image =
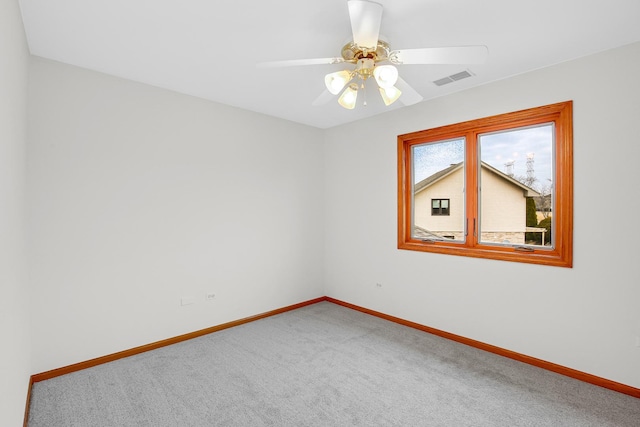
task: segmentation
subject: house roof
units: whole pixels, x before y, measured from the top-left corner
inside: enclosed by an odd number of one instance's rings
[[[431,175],[415,184],[414,189],[414,195],[429,187],[435,183],[442,180],[456,171],[463,167],[463,162],[452,164],[448,167]],[[522,189],[525,197],[541,197],[540,193],[519,181],[484,162],[481,162],[481,167],[497,175],[506,181]]]
[[[455,164],[451,164],[449,167],[437,172],[415,184],[414,189],[414,193],[418,193],[424,189],[439,181],[462,167],[463,163],[462,162]]]

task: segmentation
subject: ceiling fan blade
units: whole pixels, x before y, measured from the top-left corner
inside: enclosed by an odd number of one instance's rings
[[[295,66],[315,65],[319,65],[336,64],[345,62],[344,58],[338,57],[334,57],[332,58],[325,58],[303,59],[287,60],[277,61],[273,61],[258,63],[256,67],[263,68],[273,68]]]
[[[350,20],[352,29],[353,41],[358,47],[374,50],[377,48],[380,27],[383,7],[381,4],[370,1],[362,0],[349,0],[348,5]]]
[[[462,46],[458,47],[445,47],[395,50],[389,53],[389,61],[395,64],[476,64],[485,62],[488,56],[488,50],[486,46]]]
[[[417,103],[423,100],[423,97],[404,80],[399,76],[395,85],[402,93],[399,99],[400,102],[406,106],[412,105]]]
[[[318,106],[323,105],[330,101],[332,99],[333,99],[334,95],[330,93],[326,88],[313,102],[312,105],[314,106]]]

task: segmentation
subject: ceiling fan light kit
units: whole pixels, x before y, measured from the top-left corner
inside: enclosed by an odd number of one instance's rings
[[[392,65],[382,65],[374,68],[373,74],[376,81],[381,88],[388,88],[394,86],[398,79],[398,71],[396,67]]]
[[[344,91],[338,100],[339,105],[347,109],[354,109],[356,104],[358,92],[358,85],[352,82]]]
[[[353,74],[347,70],[339,71],[338,72],[330,73],[325,76],[325,84],[328,90],[331,94],[336,95],[345,87],[348,82],[352,80]]]
[[[399,89],[394,86],[385,88],[380,86],[379,90],[384,103],[387,106],[391,105],[394,102],[400,97],[402,93]]]
[[[489,54],[486,46],[472,46],[444,47],[391,50],[387,42],[379,39],[379,35],[383,6],[378,3],[367,0],[347,0],[353,40],[342,47],[341,57],[278,61],[260,64],[264,67],[269,67],[347,63],[355,64],[355,68],[328,73],[324,78],[327,91],[333,95],[341,94],[338,99],[338,104],[348,109],[355,108],[359,88],[365,88],[365,83],[371,76],[375,79],[384,104],[388,106],[400,98],[402,92],[394,85],[399,84],[407,94],[408,100],[404,105],[409,105],[422,101],[422,96],[399,77],[398,69],[393,65],[415,64],[419,65],[436,64],[468,64],[484,62]],[[352,81],[356,78],[360,80],[360,85]]]
[[[342,91],[354,78],[358,78],[362,81],[360,87],[364,88],[365,81],[373,76],[379,87],[381,95],[386,106],[390,105],[398,99],[401,93],[394,85],[398,79],[398,72],[396,67],[392,65],[376,65],[376,55],[370,54],[366,57],[358,57],[355,69],[351,71],[345,70],[330,73],[325,76],[325,84],[328,90],[331,94],[336,95]],[[343,96],[340,97],[338,103],[345,108],[350,109],[354,108],[359,86],[353,83],[344,90]],[[364,55],[362,52],[358,52],[358,56]]]

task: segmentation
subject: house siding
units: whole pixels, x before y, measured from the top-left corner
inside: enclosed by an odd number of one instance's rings
[[[517,244],[524,243],[526,223],[526,201],[522,189],[503,179],[494,173],[483,168],[481,174],[481,194],[480,207],[481,211],[480,220],[481,241]]]
[[[524,244],[526,221],[526,200],[522,189],[500,177],[486,168],[481,169],[481,240],[487,242]],[[465,216],[464,203],[464,169],[460,168],[438,181],[418,192],[414,197],[414,226],[442,236],[453,236],[457,240],[462,240],[464,236],[464,221]],[[431,215],[431,199],[450,199],[450,215],[436,216]]]
[[[414,196],[414,225],[439,234],[455,234],[461,236],[464,226],[464,219],[465,215],[464,206],[464,194],[463,190],[464,184],[464,170],[461,168],[451,174],[427,187]],[[431,199],[450,199],[450,215],[434,216],[431,215]]]

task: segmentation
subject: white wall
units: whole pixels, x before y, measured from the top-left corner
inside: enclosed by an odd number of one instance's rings
[[[34,374],[315,298],[323,295],[323,134],[320,130],[34,57],[30,68],[28,168],[31,235],[29,254],[33,301],[33,368]],[[194,305],[180,306],[181,297],[194,297]],[[207,291],[217,294],[213,301],[205,301]]]
[[[635,344],[640,333],[640,281],[636,233],[639,204],[637,184],[640,180],[640,145],[639,141],[640,95],[640,43],[511,78],[393,112],[326,132],[326,252],[325,289],[328,296],[636,387],[640,387],[640,348]],[[574,269],[397,250],[397,135],[567,100],[574,100]],[[603,202],[612,207],[603,214],[593,207]]]
[[[27,109],[26,105],[27,91],[28,51],[17,0],[0,0],[0,296],[0,335],[2,342],[0,353],[0,426],[17,426],[22,424],[29,380],[31,374],[29,332],[29,296],[27,282],[25,250],[25,156]]]
[[[636,336],[640,336],[639,277],[634,267],[637,250],[632,237],[639,206],[635,184],[640,178],[638,134],[634,125],[640,115],[640,88],[633,83],[640,70],[640,43],[441,98],[351,125],[323,131],[33,57],[30,66],[28,175],[30,280],[33,292],[33,374],[310,299],[322,294],[640,388]],[[570,99],[574,100],[575,162],[574,269],[569,269],[396,250],[396,135]],[[0,242],[2,252],[19,245],[22,222],[18,203],[13,211],[0,213],[0,226],[11,228],[11,243]],[[9,130],[16,142],[3,170],[17,180],[21,176],[20,129]],[[24,383],[29,350],[16,331],[20,346],[10,362],[24,369],[13,374],[12,384]],[[602,194],[615,203],[615,221],[592,213]],[[24,269],[11,267],[18,278],[10,291],[24,301]],[[19,200],[24,191],[19,184],[2,193],[0,202]],[[25,332],[24,310],[13,304],[10,312]],[[194,296],[194,305],[180,306],[182,296]],[[22,69],[17,69],[14,78],[24,86]],[[216,292],[215,301],[204,301],[205,292]],[[23,101],[18,92],[9,102],[17,106]]]

